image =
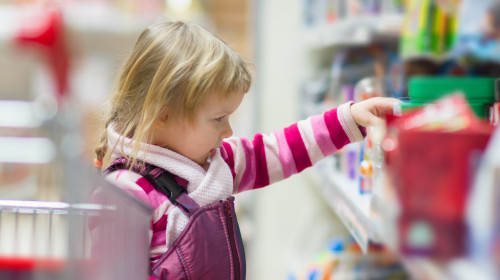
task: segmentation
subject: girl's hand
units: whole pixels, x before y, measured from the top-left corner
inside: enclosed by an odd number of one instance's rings
[[[400,103],[401,101],[397,99],[393,98],[381,97],[374,97],[369,99],[359,102],[353,104],[350,107],[351,114],[355,122],[359,125],[365,127],[370,126],[374,126],[379,125],[383,123],[383,117],[388,114],[393,112],[394,105]]]

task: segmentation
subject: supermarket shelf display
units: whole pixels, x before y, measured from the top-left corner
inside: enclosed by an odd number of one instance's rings
[[[498,121],[498,90],[496,78],[500,76],[497,66],[499,36],[493,36],[499,30],[491,20],[489,30],[481,30],[477,22],[473,31],[466,23],[479,15],[487,15],[496,11],[493,1],[484,0],[475,7],[472,1],[407,1],[400,10],[401,26],[398,36],[399,44],[396,48],[389,42],[382,44],[374,38],[365,37],[354,44],[347,42],[337,43],[326,35],[315,35],[329,42],[311,43],[310,48],[314,53],[319,47],[332,46],[333,59],[328,69],[318,69],[318,74],[303,86],[303,116],[317,113],[350,100],[358,101],[374,96],[396,97],[403,101],[385,126],[368,128],[365,142],[345,146],[339,154],[327,158],[317,165],[319,188],[327,202],[342,220],[363,252],[367,252],[374,241],[395,253],[414,279],[497,279],[499,254],[496,245],[500,240],[497,231],[500,221],[490,215],[497,211],[491,202],[498,204],[498,170],[489,155],[498,144],[491,136]],[[307,17],[306,24],[311,30],[318,26],[332,26],[340,31],[350,26],[344,38],[356,38],[356,23],[362,30],[372,17],[370,1],[364,1],[365,11],[352,17],[321,14],[313,19]],[[422,125],[407,132],[408,123],[397,128],[394,124],[413,115],[412,123]],[[324,4],[335,2],[334,8],[345,7],[344,1],[317,1]],[[487,201],[488,208],[480,210],[481,201]],[[363,21],[356,17],[368,14]],[[311,15],[309,5],[305,14]],[[475,180],[483,184],[471,184]],[[482,158],[490,159],[486,164]]]

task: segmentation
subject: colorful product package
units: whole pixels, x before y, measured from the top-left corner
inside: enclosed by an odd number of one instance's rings
[[[401,210],[398,220],[399,250],[407,255],[416,255],[444,259],[462,256],[466,253],[466,244],[467,232],[464,217],[470,185],[478,159],[488,142],[493,129],[491,125],[478,120],[468,105],[464,97],[460,95],[453,95],[441,99],[436,102],[392,120],[387,131],[397,131],[397,135],[391,135],[389,139],[397,141],[397,147],[389,152],[389,164],[393,183],[394,182]]]

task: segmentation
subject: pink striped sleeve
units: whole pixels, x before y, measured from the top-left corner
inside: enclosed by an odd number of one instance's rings
[[[342,130],[346,133],[349,142],[353,142],[362,141],[366,135],[366,130],[363,128],[358,126],[353,119],[350,110],[350,106],[355,103],[351,101],[343,104],[338,107],[337,112],[337,118]]]
[[[338,118],[337,113],[337,109],[332,109],[334,110],[329,111],[324,114],[324,120],[326,124],[326,126],[329,132],[329,135],[334,145],[339,148],[344,146],[350,142],[348,137],[345,131],[343,130]]]
[[[284,129],[285,137],[288,145],[291,151],[297,168],[297,172],[300,172],[306,168],[311,166],[312,164],[303,140],[302,138],[297,124],[294,124]]]
[[[280,154],[276,138],[274,134],[269,135],[271,136],[266,136],[263,138],[265,149],[266,160],[267,164],[267,168],[269,175],[269,182],[270,184],[284,179],[284,174],[282,162],[280,160]]]
[[[108,181],[126,192],[139,199],[143,202],[149,205],[150,203],[148,194],[150,193],[153,188],[148,182],[147,184],[143,183],[140,185],[135,182],[141,181],[142,177],[138,174],[127,170],[118,170],[105,176]]]
[[[312,125],[312,119],[306,119],[308,120],[298,122],[298,126],[302,139],[307,150],[308,156],[310,160],[313,165],[320,160],[324,158],[324,155],[317,142],[314,131]]]
[[[267,164],[266,159],[264,142],[262,134],[256,134],[253,141],[254,154],[256,165],[256,176],[253,188],[260,188],[269,185],[269,176],[267,168]]]
[[[243,158],[245,162],[244,164],[245,168],[242,173],[241,179],[237,192],[241,192],[247,189],[251,189],[251,187],[255,179],[256,172],[255,171],[255,160],[253,156],[252,148],[251,143],[248,139],[243,137],[244,138],[240,138],[241,141],[237,151],[241,158]]]
[[[284,178],[288,178],[289,177],[293,174],[297,173],[297,168],[296,168],[292,153],[289,146],[288,146],[284,132],[284,130],[274,131],[273,133],[277,140],[278,149],[279,157],[281,163],[283,167],[283,174]]]
[[[350,107],[353,103],[352,101],[343,104],[338,107],[324,113],[323,118],[329,139],[335,148],[332,150],[328,148],[324,150],[328,152],[325,156],[333,153],[345,146],[347,144],[354,142],[362,141],[366,134],[365,129],[358,126],[353,119],[350,111]],[[323,125],[314,128],[317,138],[326,136],[324,132],[318,133],[320,130],[315,130],[317,129],[324,129]],[[316,120],[318,125],[322,120]]]
[[[346,103],[321,115],[313,116],[283,129],[274,132],[270,135],[256,134],[253,141],[243,138],[232,137],[224,141],[222,155],[232,170],[235,182],[235,192],[259,188],[291,176],[311,166],[325,157],[334,153],[348,143],[362,140],[366,133],[357,126],[350,114],[350,103]]]
[[[161,246],[165,245],[166,241],[166,232],[165,232],[167,225],[167,221],[168,215],[163,215],[157,222],[153,223],[152,228],[152,235],[150,247],[154,247]]]
[[[230,143],[223,141],[222,148],[220,149],[221,153],[221,155],[224,160],[228,165],[231,171],[232,175],[234,181],[236,181],[235,165],[234,158],[233,150]]]
[[[315,140],[319,148],[322,152],[324,156],[330,155],[337,151],[337,147],[333,143],[331,137],[330,139],[330,134],[325,122],[325,119],[323,115],[316,115],[311,117],[311,127],[312,125]]]
[[[268,172],[263,139],[263,134],[256,134],[252,142],[245,137],[239,138],[239,143],[236,147],[236,151],[227,152],[229,153],[237,153],[238,157],[232,158],[236,161],[244,161],[243,163],[236,166],[237,170],[235,172],[241,171],[241,179],[235,183],[235,192],[241,192],[246,190],[259,188],[269,184],[269,176]],[[243,168],[237,168],[239,167],[245,167]]]

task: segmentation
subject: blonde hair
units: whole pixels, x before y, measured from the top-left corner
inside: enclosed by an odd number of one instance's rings
[[[105,128],[112,124],[115,131],[121,135],[121,146],[125,137],[131,138],[134,142],[132,152],[127,158],[131,166],[136,162],[141,142],[149,144],[150,136],[150,130],[156,120],[168,113],[168,117],[179,118],[185,118],[191,122],[194,120],[198,108],[211,97],[223,98],[235,93],[248,92],[251,82],[251,76],[246,61],[224,42],[208,31],[196,25],[178,21],[174,22],[167,21],[151,25],[141,33],[131,54],[123,66],[116,82],[116,90],[110,101],[111,108],[109,118],[105,123]],[[97,160],[102,162],[108,148],[107,139],[107,130],[106,128],[96,149]]]

